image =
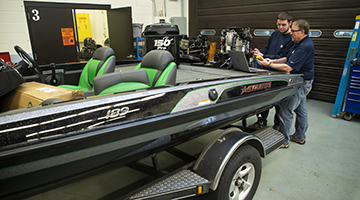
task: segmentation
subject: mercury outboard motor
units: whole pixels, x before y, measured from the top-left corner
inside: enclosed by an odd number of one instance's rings
[[[252,38],[251,34],[249,30],[245,28],[241,28],[233,27],[222,30],[221,35],[222,33],[221,42],[221,51],[223,52],[227,52],[231,50],[238,51],[242,51],[246,53],[246,54],[250,52],[250,42]]]

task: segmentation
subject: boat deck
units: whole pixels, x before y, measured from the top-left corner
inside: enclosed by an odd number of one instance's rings
[[[225,78],[234,77],[244,77],[258,75],[263,74],[261,75],[268,74],[273,74],[278,73],[274,71],[262,72],[252,73],[240,71],[232,69],[207,67],[197,66],[193,66],[186,64],[180,64],[178,67],[176,83],[184,83],[194,81],[209,80]],[[115,70],[117,72],[124,72],[132,70],[137,66],[133,64],[128,64],[130,65],[125,65],[117,66]]]

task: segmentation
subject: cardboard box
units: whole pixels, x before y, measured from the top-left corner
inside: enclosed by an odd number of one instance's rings
[[[65,101],[83,98],[84,91],[80,90],[72,90],[61,88],[54,86],[40,83],[36,82],[25,82],[9,93],[1,98],[2,100],[2,111],[14,110],[15,109],[31,107],[37,106],[45,100],[52,98],[56,98],[61,99]]]

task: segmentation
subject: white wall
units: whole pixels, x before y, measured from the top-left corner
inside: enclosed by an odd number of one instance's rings
[[[14,45],[18,45],[22,47],[27,52],[31,53],[30,39],[29,37],[27,24],[25,12],[23,2],[22,0],[0,0],[0,12],[2,16],[0,19],[0,52],[10,52],[12,62],[18,62],[20,58],[13,58],[13,55],[17,53],[14,50]]]
[[[143,28],[147,25],[153,23],[158,22],[159,18],[165,18],[167,23],[171,17],[178,17],[183,16],[188,18],[188,0],[101,0],[103,1],[87,0],[33,0],[31,1],[46,2],[73,3],[94,4],[102,4],[111,5],[111,8],[127,7],[132,6],[132,15],[133,23],[143,23]],[[32,55],[31,47],[26,18],[23,0],[0,0],[0,13],[3,15],[0,18],[0,52],[10,52],[12,62],[18,62],[19,59],[14,50],[14,45],[19,45],[27,52]],[[167,17],[155,17],[153,9],[154,2],[156,3],[165,4],[164,9]],[[181,13],[181,8],[184,4],[184,13]]]

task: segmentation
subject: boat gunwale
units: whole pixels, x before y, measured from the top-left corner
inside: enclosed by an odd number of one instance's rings
[[[77,109],[87,108],[90,101],[97,106],[117,101],[117,102],[140,98],[144,96],[150,96],[156,94],[170,92],[195,88],[204,87],[208,87],[235,82],[243,82],[248,81],[252,79],[263,79],[261,78],[271,79],[285,77],[302,77],[302,74],[281,74],[277,75],[265,75],[245,77],[232,77],[224,79],[218,80],[208,80],[194,83],[190,82],[185,85],[179,85],[170,87],[154,88],[146,91],[132,92],[129,94],[119,93],[108,95],[101,95],[89,98],[71,101],[64,102],[60,104],[55,104],[47,106],[42,107],[38,106],[33,107],[14,110],[0,113],[0,126],[9,123],[14,120],[19,118],[17,117],[22,114],[27,112],[27,116],[21,118],[24,120],[40,116],[36,115],[39,110],[43,111],[46,110],[48,114],[58,114],[58,110],[61,109],[62,112],[66,112],[72,110],[69,105],[76,105]],[[102,100],[107,99],[107,102]]]

